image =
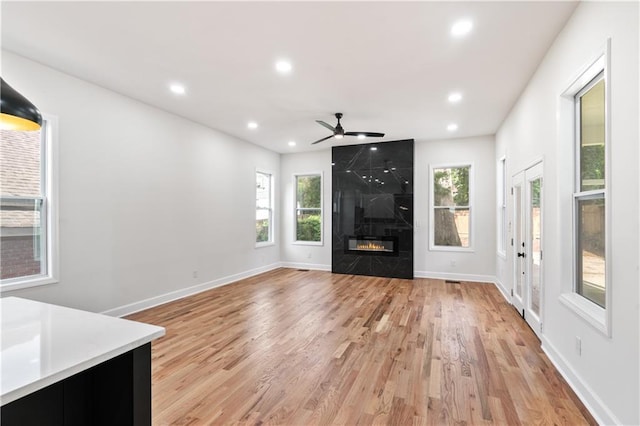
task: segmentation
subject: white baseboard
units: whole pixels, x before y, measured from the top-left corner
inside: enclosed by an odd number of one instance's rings
[[[231,275],[207,282],[186,288],[177,290],[136,302],[102,312],[102,314],[112,316],[121,317],[135,313],[156,306],[176,300],[208,290],[235,282],[239,280],[253,276],[276,269],[282,266],[280,261],[272,264]]]
[[[304,263],[292,262],[280,262],[280,266],[285,268],[300,269],[318,270],[323,271],[331,271],[332,268],[331,265],[319,264]]]
[[[508,303],[511,303],[511,298],[509,295],[510,292],[505,288],[500,280],[496,277],[495,276],[494,283],[504,298]]]
[[[417,278],[427,278],[448,280],[461,281],[479,282],[486,283],[495,283],[496,277],[492,275],[478,275],[472,274],[450,273],[442,272],[420,271],[414,271],[414,276]]]
[[[542,349],[555,367],[560,373],[597,422],[601,425],[618,425],[622,424],[605,404],[592,389],[575,371],[570,364],[550,342],[543,334],[542,339]]]

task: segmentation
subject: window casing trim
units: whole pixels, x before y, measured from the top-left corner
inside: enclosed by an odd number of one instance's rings
[[[566,126],[566,131],[563,135],[563,139],[570,139],[573,147],[574,179],[572,187],[572,229],[571,238],[572,256],[571,283],[569,289],[561,294],[559,300],[564,305],[591,325],[597,330],[608,337],[612,337],[612,301],[613,283],[610,264],[612,258],[611,229],[611,211],[612,201],[610,197],[611,169],[610,161],[611,155],[611,123],[610,110],[611,101],[610,62],[610,49],[611,39],[607,39],[606,43],[588,63],[560,96],[560,126]],[[579,275],[577,267],[579,229],[577,221],[578,216],[577,207],[579,200],[599,199],[603,199],[605,203],[605,218],[604,222],[605,232],[605,308],[601,307],[577,292],[577,279]],[[580,126],[578,104],[576,98],[599,82],[601,78],[604,79],[605,91],[604,107],[605,113],[605,146],[604,150],[605,160],[605,188],[580,192],[580,182],[581,176],[579,144]]]
[[[44,194],[42,197],[28,197],[32,198],[42,198],[42,209],[46,215],[45,225],[42,232],[46,233],[46,272],[38,275],[11,278],[4,280],[0,283],[0,289],[1,293],[33,287],[58,283],[59,277],[58,199],[58,117],[42,112],[43,123],[42,127],[46,133],[45,138],[46,142],[42,148],[42,158],[41,162],[42,172],[42,186]]]
[[[268,175],[269,177],[269,208],[259,208],[257,205],[257,196],[256,197],[256,211],[261,210],[267,210],[269,218],[269,235],[267,241],[259,242],[255,242],[255,248],[259,248],[273,246],[275,245],[275,215],[274,202],[275,198],[274,196],[275,176],[273,172],[265,169],[255,168],[255,175],[259,174]],[[257,195],[257,188],[256,189],[255,194]]]
[[[316,172],[307,172],[293,173],[293,202],[294,206],[293,213],[293,240],[292,244],[296,245],[317,246],[324,246],[324,176],[322,171],[318,171]],[[304,177],[306,176],[320,176],[320,208],[297,208],[297,181],[298,177]],[[320,241],[306,241],[297,239],[297,217],[298,211],[320,211],[321,222],[320,229]]]
[[[430,164],[429,169],[429,251],[471,252],[475,252],[474,245],[475,220],[474,207],[475,203],[474,196],[474,189],[475,183],[474,172],[475,168],[473,162],[461,162],[457,163]],[[435,208],[447,208],[446,206],[434,206],[434,195],[435,183],[433,177],[434,169],[459,168],[465,167],[469,167],[469,192],[468,197],[469,201],[468,206],[458,206],[461,208],[468,208],[470,218],[469,221],[469,247],[443,246],[435,244]]]
[[[508,220],[507,207],[508,189],[506,162],[506,156],[504,155],[498,159],[497,180],[497,188],[498,192],[497,203],[497,223],[496,227],[497,233],[497,255],[501,258],[506,260],[507,256],[508,238]]]

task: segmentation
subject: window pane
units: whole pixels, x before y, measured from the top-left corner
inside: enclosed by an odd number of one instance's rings
[[[577,292],[586,298],[604,308],[606,287],[605,276],[605,203],[604,198],[577,200],[578,253],[577,266]]]
[[[42,231],[41,221],[43,204],[41,199],[18,199],[2,198],[0,213],[0,218],[2,225],[0,229],[0,278],[5,279],[37,275],[46,273],[46,266],[44,245],[46,236]]]
[[[581,178],[580,187],[580,191],[587,191],[605,188],[605,84],[604,79],[600,79],[600,81],[580,96],[580,174]]]
[[[469,229],[470,212],[468,208],[434,208],[434,245],[440,246],[469,247]]]
[[[530,182],[530,194],[531,198],[530,203],[531,207],[530,216],[531,219],[530,224],[531,246],[531,290],[530,307],[535,314],[540,315],[541,285],[541,260],[542,254],[541,249],[541,186],[542,180],[539,178]]]
[[[0,279],[6,279],[35,276],[47,273],[46,236],[46,225],[43,221],[46,217],[44,210],[42,157],[45,131],[28,131],[0,130],[1,147],[0,152],[0,187],[2,194],[0,202]]]
[[[469,206],[469,166],[464,167],[450,168],[438,168],[433,170],[434,194],[434,206]]]
[[[271,190],[271,177],[269,174],[261,173],[256,173],[256,206],[259,208],[270,208],[271,198],[270,192]]]
[[[0,130],[0,137],[2,149],[0,151],[0,187],[3,195],[38,197],[42,195],[41,179],[41,131],[22,131]]]
[[[321,241],[321,229],[322,223],[320,210],[305,210],[303,211],[297,210],[296,237],[296,241],[310,241],[317,242]]]
[[[256,209],[256,242],[266,242],[270,241],[270,227],[271,211],[264,209]]]
[[[312,176],[297,176],[297,208],[321,208],[321,179],[320,175],[314,175]]]

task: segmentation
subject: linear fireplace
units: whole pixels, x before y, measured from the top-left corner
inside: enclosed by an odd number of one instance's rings
[[[345,253],[350,254],[372,255],[387,256],[398,256],[398,238],[394,236],[349,236],[345,238]]]

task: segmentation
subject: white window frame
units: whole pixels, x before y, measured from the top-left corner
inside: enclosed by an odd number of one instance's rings
[[[610,38],[594,59],[589,63],[562,94],[561,99],[561,124],[566,126],[566,139],[570,136],[570,140],[573,147],[574,163],[574,181],[572,188],[572,277],[570,291],[562,293],[559,300],[567,307],[599,331],[607,336],[611,337],[613,283],[611,277],[611,270],[610,263],[612,258],[611,241],[611,203],[608,196],[611,180],[610,153],[611,149],[610,102]],[[600,307],[577,292],[577,278],[579,274],[577,270],[578,242],[577,206],[579,200],[587,200],[601,197],[605,203],[605,308]],[[576,97],[593,86],[595,78],[602,72],[605,86],[605,188],[601,190],[580,191],[579,142],[579,112],[576,107]]]
[[[294,173],[293,178],[294,194],[293,199],[294,203],[293,234],[294,244],[299,245],[320,246],[324,246],[324,180],[323,171],[316,172]],[[298,203],[297,196],[297,185],[299,177],[309,177],[312,176],[320,176],[320,209],[311,209],[299,208],[297,204]],[[302,210],[320,210],[321,223],[320,230],[320,242],[312,241],[297,240],[297,220],[298,212]]]
[[[271,246],[275,245],[275,231],[274,226],[275,222],[274,199],[274,173],[270,171],[262,169],[255,169],[255,175],[259,174],[268,175],[269,177],[269,208],[265,209],[260,207],[260,209],[267,210],[269,214],[269,236],[267,241],[261,242],[255,242],[255,247],[258,248],[264,247]],[[256,205],[256,211],[260,210],[259,209],[257,205],[257,186],[255,193]],[[254,233],[254,242],[256,237]]]
[[[496,178],[497,184],[497,228],[497,255],[506,260],[506,252],[508,244],[507,213],[507,182],[506,155],[499,158],[497,165],[497,174]]]
[[[474,252],[474,232],[475,228],[474,223],[475,219],[475,215],[473,211],[474,201],[474,164],[471,162],[464,162],[460,163],[438,164],[429,165],[429,251],[436,251],[469,252]],[[435,231],[434,227],[435,223],[434,213],[435,209],[434,200],[434,169],[459,168],[465,167],[469,167],[469,205],[467,206],[469,210],[469,247],[443,246],[435,245]]]
[[[0,281],[0,291],[4,292],[51,284],[59,282],[58,200],[58,117],[42,113],[43,123],[41,129],[43,135],[41,164],[42,171],[41,175],[42,179],[41,186],[43,190],[42,197],[42,208],[44,220],[42,226],[42,232],[47,236],[44,245],[46,251],[45,258],[45,273],[32,276],[11,278]]]

